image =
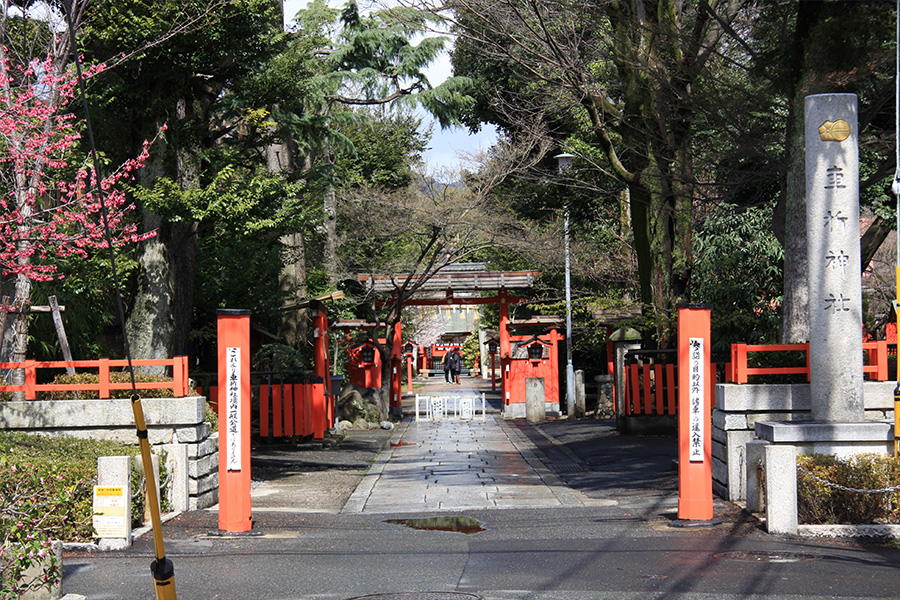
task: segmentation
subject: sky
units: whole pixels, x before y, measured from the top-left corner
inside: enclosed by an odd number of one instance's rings
[[[428,149],[423,156],[429,172],[445,170],[453,172],[465,164],[464,156],[475,154],[481,150],[486,150],[496,141],[496,133],[493,126],[487,125],[477,134],[471,136],[467,129],[454,127],[442,130],[436,122],[422,110],[424,128],[431,124],[433,132]],[[431,86],[437,86],[453,74],[449,55],[445,50],[440,57],[426,72]],[[283,0],[285,20],[290,21],[297,12],[306,7],[308,0]],[[342,6],[345,0],[329,0],[329,4],[336,7]],[[364,3],[360,2],[361,9]]]

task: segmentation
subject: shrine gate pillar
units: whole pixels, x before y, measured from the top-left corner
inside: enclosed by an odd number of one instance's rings
[[[501,395],[504,406],[509,403],[509,364],[511,350],[510,345],[510,339],[508,327],[509,316],[508,309],[508,295],[506,290],[502,289],[499,293],[499,327],[501,370]]]
[[[401,414],[401,375],[402,353],[402,327],[400,321],[394,325],[393,336],[392,352],[390,360],[390,400],[391,412],[396,415]]]
[[[310,303],[314,332],[313,348],[314,352],[314,372],[317,377],[321,376],[326,396],[326,418],[330,423],[329,427],[336,425],[337,398],[333,396],[331,385],[330,374],[327,313],[322,305],[317,300]]]

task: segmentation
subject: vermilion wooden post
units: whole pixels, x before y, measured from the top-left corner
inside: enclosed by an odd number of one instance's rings
[[[713,519],[713,501],[712,490],[709,380],[712,375],[710,371],[710,318],[711,310],[708,305],[684,304],[678,306],[678,361],[679,481],[678,520],[707,521]]]
[[[413,380],[412,357],[412,353],[406,353],[407,375],[407,393],[412,395],[413,391]]]
[[[314,438],[319,439],[323,439],[328,425],[326,421],[325,392],[324,383],[313,383],[310,387],[313,429]]]
[[[508,309],[508,295],[505,289],[499,291],[499,330],[501,374],[501,391],[502,401],[505,406],[510,403],[510,394],[507,367],[508,369],[510,350],[510,339],[508,327],[509,314]]]
[[[327,392],[331,394],[328,353],[328,325],[327,314],[323,306],[318,302],[311,303],[314,332],[314,372],[316,376],[321,377],[326,387]]]
[[[303,435],[313,435],[314,430],[313,423],[313,384],[305,384],[301,386],[302,392],[303,411],[304,421],[304,426]]]
[[[269,418],[269,394],[270,386],[266,385],[259,385],[259,419],[260,437],[270,437]]]
[[[273,437],[281,437],[283,434],[283,419],[282,396],[282,384],[279,384],[271,386],[272,407]]]
[[[876,374],[876,381],[888,381],[887,343],[885,340],[876,341],[876,360],[878,367]]]
[[[401,405],[401,397],[402,389],[401,374],[402,330],[400,321],[394,325],[392,351],[390,369],[390,405],[395,413],[399,413]]]
[[[281,386],[282,390],[282,399],[284,410],[284,434],[286,437],[290,437],[294,435],[294,408],[293,385],[289,384],[285,384]]]
[[[110,391],[110,370],[109,359],[101,357],[98,370],[99,376],[99,383],[100,387],[99,392],[99,398],[104,399],[109,398],[111,394]]]
[[[173,357],[173,395],[176,397],[183,397],[187,395],[186,374],[186,363],[183,359],[186,357]]]
[[[26,360],[21,363],[25,377],[25,400],[36,400],[36,375],[35,360]],[[107,393],[107,399],[109,396]]]
[[[218,351],[219,420],[220,424],[219,457],[219,529],[224,531],[240,532],[252,530],[250,486],[250,428],[251,424],[250,351],[250,312],[246,310],[218,309],[217,313]]]
[[[294,433],[298,436],[305,436],[305,397],[303,393],[303,384],[292,384],[292,395],[294,403]]]

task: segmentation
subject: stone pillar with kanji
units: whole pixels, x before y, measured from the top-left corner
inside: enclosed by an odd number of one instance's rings
[[[810,395],[812,420],[822,422],[862,422],[865,418],[862,397],[863,372],[861,275],[860,268],[859,179],[857,98],[855,94],[818,94],[805,98],[807,254],[809,297],[809,331]]]

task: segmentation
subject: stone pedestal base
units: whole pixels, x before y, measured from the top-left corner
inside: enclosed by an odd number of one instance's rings
[[[781,444],[795,446],[799,454],[821,453],[844,457],[862,453],[876,453],[887,454],[892,451],[893,429],[891,423],[871,421],[851,423],[791,422],[758,421],[755,425],[755,434],[759,438],[777,445]]]
[[[512,404],[502,406],[501,417],[506,420],[522,419],[526,418],[526,403],[510,403]],[[548,417],[558,417],[562,416],[558,402],[554,403],[545,403],[545,415]]]

